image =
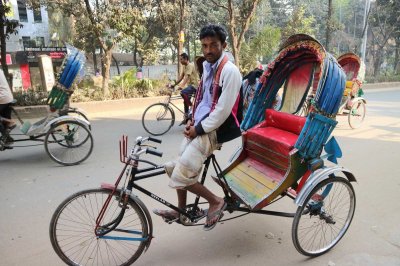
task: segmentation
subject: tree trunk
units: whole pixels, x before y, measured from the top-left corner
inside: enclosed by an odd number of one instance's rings
[[[382,57],[382,48],[378,46],[379,47],[375,54],[374,59],[374,77],[376,77],[378,76],[380,72],[380,68]]]
[[[137,40],[135,37],[134,42],[133,57],[134,65],[135,63],[136,68],[139,66],[137,58],[137,51],[138,53],[137,44]]]
[[[120,75],[120,70],[118,62],[112,54],[112,60],[113,58],[115,65],[116,63],[117,71],[118,75]]]
[[[396,39],[395,53],[395,57],[393,69],[395,75],[399,74],[399,63],[398,65],[400,50],[399,52],[400,48],[400,37],[397,41]]]
[[[326,42],[325,47],[327,51],[329,51],[329,47],[331,39],[332,21],[333,9],[332,4],[332,0],[328,0],[328,15],[327,19],[326,36]]]
[[[112,56],[112,49],[104,51],[104,60],[103,58],[104,64],[104,69],[105,71],[103,77],[103,83],[102,85],[103,89],[103,93],[104,97],[108,97],[110,93],[109,91],[109,87],[110,71]]]
[[[178,73],[179,77],[180,77],[182,70],[182,66],[179,59],[180,54],[182,54],[183,50],[183,44],[184,44],[181,40],[181,33],[185,32],[184,31],[183,24],[185,12],[184,13],[185,5],[185,0],[180,0],[179,2],[180,8],[179,25],[178,44],[178,52],[177,56],[178,62]]]
[[[105,55],[103,51],[103,49],[104,48],[100,47],[100,51],[101,65],[101,72],[104,79],[105,73],[105,61],[104,59]]]
[[[92,50],[92,54],[93,60],[94,69],[95,75],[98,69],[97,63],[96,50],[95,46],[93,44]]]

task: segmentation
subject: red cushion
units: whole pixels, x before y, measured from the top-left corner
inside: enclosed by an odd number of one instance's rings
[[[282,112],[276,111],[272,109],[267,109],[265,115],[265,119],[266,123],[263,124],[263,126],[272,127],[276,128],[293,133],[297,135],[299,135],[305,123],[306,119],[307,118],[295,115]]]
[[[253,128],[247,131],[247,139],[253,141],[269,148],[280,154],[284,155],[288,155],[291,150],[293,149],[294,145],[297,141],[298,135],[291,132],[285,131],[281,129],[273,127],[260,127],[256,128]]]

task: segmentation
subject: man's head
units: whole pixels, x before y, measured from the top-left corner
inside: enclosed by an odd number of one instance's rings
[[[211,25],[204,26],[200,32],[200,39],[202,47],[203,54],[208,63],[215,63],[221,56],[223,52],[226,47],[227,43],[226,44],[227,33],[225,29],[218,25],[209,24]]]
[[[189,62],[189,58],[188,54],[184,53],[183,53],[181,54],[180,55],[180,63],[183,65],[187,65]]]

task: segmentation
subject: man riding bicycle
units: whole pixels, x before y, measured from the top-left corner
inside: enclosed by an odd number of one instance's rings
[[[188,55],[185,53],[180,54],[180,62],[183,66],[182,74],[176,84],[179,84],[179,88],[181,91],[181,95],[184,101],[184,108],[185,116],[182,124],[185,124],[187,119],[189,116],[189,109],[192,105],[191,100],[192,95],[196,94],[196,88],[198,85],[199,80],[197,71],[193,63],[190,63]]]

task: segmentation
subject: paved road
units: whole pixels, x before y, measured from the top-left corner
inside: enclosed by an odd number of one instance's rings
[[[340,164],[352,170],[359,181],[354,185],[357,198],[356,214],[348,232],[338,245],[328,253],[317,258],[309,259],[297,253],[292,243],[291,236],[292,219],[258,215],[250,215],[218,225],[214,231],[205,232],[199,227],[183,227],[175,224],[167,225],[158,218],[154,217],[155,238],[147,252],[134,265],[223,265],[338,265],[400,265],[400,195],[400,154],[400,89],[368,90],[365,96],[368,100],[368,110],[366,122],[362,128],[355,130],[350,129],[345,119],[340,119],[340,123],[334,133],[342,147],[344,158],[340,160]],[[118,140],[121,134],[126,134],[133,138],[138,135],[146,135],[141,126],[139,114],[130,116],[92,117],[95,148],[91,157],[82,165],[71,167],[56,166],[46,155],[43,146],[15,149],[0,154],[0,241],[0,265],[64,265],[52,250],[48,234],[48,227],[51,216],[58,204],[69,195],[82,189],[96,187],[102,182],[113,182],[121,167],[118,157]],[[163,158],[151,158],[160,163],[174,157],[181,138],[180,128],[176,126],[164,138],[160,148],[165,154]],[[167,187],[167,178],[163,175],[141,183],[173,203],[175,199],[175,193]],[[226,144],[216,155],[222,165],[226,165],[229,157],[241,142],[237,140]],[[291,199],[284,199],[270,207],[272,209],[293,212],[296,208]],[[162,207],[158,203],[141,195],[142,199],[150,209]],[[207,185],[217,192],[217,186],[208,180]]]

